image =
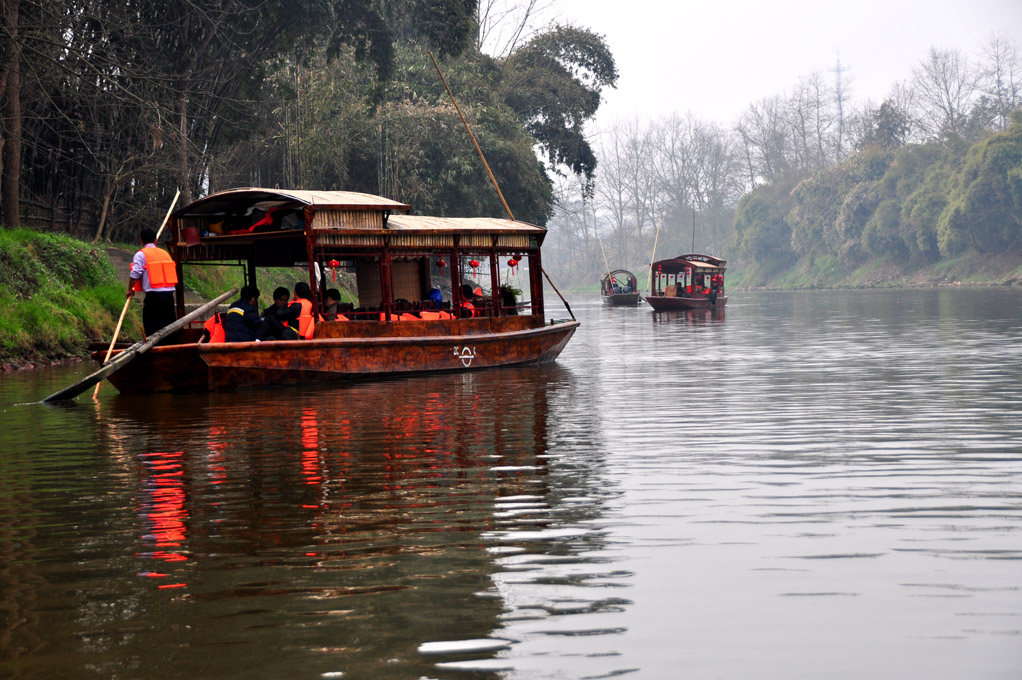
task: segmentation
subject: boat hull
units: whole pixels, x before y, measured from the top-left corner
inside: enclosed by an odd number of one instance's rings
[[[603,295],[602,300],[604,305],[613,306],[634,306],[638,304],[640,300],[639,293],[627,293],[608,295]]]
[[[421,373],[462,371],[554,361],[579,325],[577,320],[529,328],[509,317],[511,323],[502,325],[491,320],[439,322],[401,322],[389,324],[343,324],[331,324],[334,332],[325,337],[301,341],[280,341],[157,346],[107,378],[122,394],[235,390],[239,388],[363,380]],[[92,356],[101,361],[102,351]]]
[[[711,303],[708,296],[700,297],[682,297],[654,296],[648,295],[643,298],[656,311],[680,311],[696,309],[703,309],[722,308],[726,305],[728,298],[724,295],[718,296],[717,300],[715,304]]]

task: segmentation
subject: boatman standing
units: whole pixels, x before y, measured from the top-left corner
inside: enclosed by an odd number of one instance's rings
[[[175,321],[176,317],[174,291],[178,280],[175,263],[166,251],[156,246],[156,232],[149,227],[140,231],[140,241],[142,248],[134,255],[129,276],[127,298],[132,298],[137,290],[146,292],[142,312],[144,332],[149,336]]]

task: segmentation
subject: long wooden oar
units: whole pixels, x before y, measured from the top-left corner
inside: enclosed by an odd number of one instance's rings
[[[128,297],[126,301],[121,313],[103,363],[106,364],[109,360],[117,340],[126,314],[132,298]],[[161,225],[153,242],[158,242],[161,233],[166,225],[180,195],[180,189],[178,189]],[[94,399],[98,397],[99,391],[102,384],[100,380],[96,385],[93,395]]]
[[[570,315],[573,320],[576,320],[570,307],[567,301],[557,288],[550,277],[545,270],[541,268],[541,271],[562,301]]]
[[[138,342],[122,352],[105,364],[97,371],[72,385],[43,399],[41,403],[50,403],[69,400],[79,395],[93,385],[99,382],[154,346],[163,338],[186,325],[194,319],[201,316],[226,300],[237,292],[237,286],[182,317],[173,323],[161,329],[152,335],[144,342]]]

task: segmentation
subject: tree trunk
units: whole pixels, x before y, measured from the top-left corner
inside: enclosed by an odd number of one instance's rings
[[[20,185],[22,118],[20,92],[19,10],[20,0],[5,0],[2,5],[4,14],[4,61],[2,69],[6,84],[2,116],[4,123],[3,168],[0,177],[0,196],[3,204],[2,208],[3,222],[7,227],[15,227],[21,224],[19,190]]]
[[[188,156],[188,138],[187,109],[188,105],[185,84],[182,83],[178,100],[179,131],[178,164],[178,180],[182,195],[182,202],[186,205],[192,201],[192,196],[190,190]]]

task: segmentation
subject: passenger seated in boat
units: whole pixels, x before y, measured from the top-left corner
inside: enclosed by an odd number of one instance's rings
[[[501,304],[505,315],[517,315],[518,313],[516,296],[514,290],[506,286],[501,286],[500,290],[501,300]]]
[[[279,340],[288,339],[297,339],[297,333],[285,326],[280,314],[286,314],[289,306],[290,294],[286,287],[278,287],[273,292],[274,303],[263,311],[263,321],[256,334],[256,340],[261,341],[270,338]]]
[[[332,288],[327,290],[325,296],[326,300],[321,317],[325,321],[332,321],[336,320],[339,313],[340,299],[340,294],[338,290]]]
[[[481,298],[473,289],[471,285],[467,284],[463,284],[461,290],[462,294],[461,313],[461,318],[472,318],[479,315],[474,302]]]
[[[297,328],[298,337],[304,339],[310,339],[314,336],[315,326],[315,313],[311,290],[307,282],[298,282],[294,289],[294,299],[287,308],[287,319],[280,320],[291,329]]]
[[[251,285],[246,285],[241,289],[240,298],[230,306],[226,314],[222,315],[222,322],[225,342],[249,342],[254,340],[263,320],[260,316],[256,305],[260,293],[256,287]]]

